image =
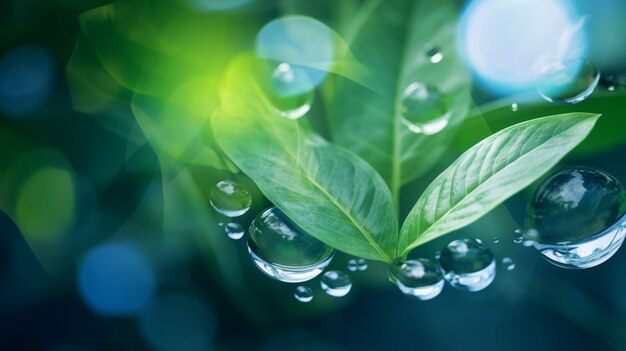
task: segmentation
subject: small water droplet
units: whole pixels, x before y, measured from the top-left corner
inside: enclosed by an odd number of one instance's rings
[[[306,286],[297,286],[294,292],[294,296],[296,300],[302,302],[306,303],[311,301],[314,297],[314,295],[312,289]]]
[[[534,247],[540,251],[549,262],[565,268],[587,268],[595,266],[609,259],[619,248],[624,240],[626,232],[624,225],[626,221],[626,191],[620,182],[613,176],[601,170],[587,167],[570,167],[558,171],[546,178],[539,186],[535,192],[528,207],[526,222],[529,228],[527,236],[534,241]]]
[[[513,234],[513,242],[517,244],[519,244],[523,242],[523,231],[520,229],[516,229]]]
[[[348,262],[348,263],[347,267],[349,271],[353,272],[358,270],[358,266],[357,261],[356,259],[350,259]]]
[[[217,212],[227,217],[237,217],[246,213],[250,208],[252,201],[251,196],[246,187],[230,180],[224,180],[216,184],[211,193],[210,199],[210,203]]]
[[[597,86],[600,79],[600,74],[594,65],[589,61],[582,59],[553,63],[550,67],[546,69],[541,78],[541,82],[538,89],[542,97],[549,102],[554,102],[570,104],[576,104],[588,98],[593,92]]]
[[[515,264],[511,258],[510,257],[506,257],[502,259],[502,264],[505,270],[510,271],[514,269],[515,268]]]
[[[440,294],[444,286],[444,278],[438,263],[429,259],[422,258],[414,260],[409,260],[405,262],[399,267],[391,269],[398,287],[406,296],[422,300],[429,300]]]
[[[606,88],[610,91],[614,91],[615,90],[615,86],[613,85],[611,85]]]
[[[439,48],[435,47],[432,47],[426,51],[426,55],[428,59],[429,59],[431,63],[438,63],[442,61],[444,57]]]
[[[313,101],[314,89],[306,73],[302,68],[285,63],[279,63],[272,72],[267,94],[271,102],[280,116],[289,119],[297,119],[305,115],[310,109]]]
[[[434,257],[437,260],[439,260],[441,256],[441,252],[442,251],[438,250],[436,252],[435,250]]]
[[[348,275],[340,271],[329,271],[324,273],[320,281],[320,285],[325,293],[331,296],[338,297],[342,297],[346,295],[350,292],[352,285],[352,281]]]
[[[442,268],[444,272],[444,277],[452,286],[461,290],[470,291],[479,291],[489,286],[494,279],[496,274],[494,256],[486,246],[475,239],[463,239],[450,242],[442,251],[440,260]]]
[[[511,106],[511,110],[514,112],[517,112],[518,110],[518,105],[517,103],[513,103]]]
[[[450,117],[448,96],[433,87],[415,82],[406,87],[401,98],[401,106],[402,122],[411,132],[426,135],[431,135],[441,132],[448,124]]]
[[[493,243],[496,244],[497,244],[501,241],[500,240],[498,237],[494,237],[493,239]]]
[[[248,250],[253,261],[260,270],[269,276],[280,281],[293,283],[307,281],[319,275],[328,265],[332,260],[335,250],[318,240],[301,229],[276,207],[271,207],[259,214],[253,221],[249,230],[248,243]]]
[[[367,270],[368,266],[367,260],[360,258],[358,259],[357,260],[357,270],[359,271],[363,271]]]
[[[237,223],[232,222],[225,225],[224,230],[228,237],[234,240],[238,240],[242,238],[244,235],[244,227]]]

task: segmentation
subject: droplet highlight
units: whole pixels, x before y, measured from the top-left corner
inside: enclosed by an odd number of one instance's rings
[[[336,297],[342,297],[348,294],[352,287],[352,282],[349,276],[341,271],[336,271],[335,270],[331,271],[325,272],[320,281],[321,287],[325,293],[331,296]]]
[[[482,243],[475,239],[460,239],[449,243],[442,252],[440,260],[441,266],[444,272],[444,278],[454,287],[461,290],[470,291],[479,291],[484,289],[491,284],[495,277],[496,273],[496,266],[494,257],[490,250]]]
[[[545,179],[535,191],[528,207],[526,221],[528,228],[524,238],[534,242],[534,247],[539,250],[548,261],[560,267],[577,269],[593,267],[606,261],[618,250],[624,240],[626,221],[626,192],[620,181],[603,170],[587,167],[568,167],[554,173]]]
[[[414,82],[406,87],[401,98],[401,107],[402,123],[413,133],[428,135],[439,133],[448,125],[450,117],[449,106],[449,99],[444,93],[440,92],[437,88],[420,83]]]
[[[237,217],[246,213],[249,209],[252,203],[252,199],[250,194],[246,187],[230,180],[224,180],[216,184],[211,193],[210,199],[210,203],[217,212],[227,217]]]
[[[281,211],[275,207],[271,207],[259,214],[253,221],[250,227],[247,243],[250,256],[257,267],[264,273],[274,279],[285,282],[294,283],[307,281],[319,275],[328,265],[332,259],[335,251],[300,228],[294,223]]]
[[[422,258],[414,260],[409,260],[401,264],[401,266],[391,270],[393,276],[400,291],[408,297],[420,300],[429,300],[434,298],[440,294],[444,286],[444,278],[438,263],[429,259]]]

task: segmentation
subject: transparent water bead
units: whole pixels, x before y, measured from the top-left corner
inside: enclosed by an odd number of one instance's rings
[[[296,300],[302,302],[306,303],[311,301],[314,297],[312,289],[306,286],[297,286],[294,292],[294,296]]]
[[[518,110],[518,104],[516,103],[512,103],[511,106],[511,111],[513,112],[517,112]]]
[[[461,239],[450,242],[442,251],[440,259],[441,266],[444,272],[444,277],[452,286],[461,290],[470,291],[479,291],[489,286],[494,279],[496,274],[496,266],[494,257],[490,250],[481,242],[476,239]]]
[[[349,276],[341,271],[336,271],[334,270],[332,271],[325,272],[320,281],[320,284],[324,292],[329,295],[335,297],[342,297],[346,295],[350,292],[352,286],[352,282]]]
[[[354,259],[350,259],[347,266],[348,270],[353,272],[356,271],[365,271],[368,267],[367,261],[364,259],[360,258],[356,258]]]
[[[500,240],[498,237],[494,237],[493,239],[493,243],[496,244],[497,244],[501,241]]]
[[[280,116],[290,119],[297,119],[303,116],[310,110],[313,100],[314,88],[309,79],[304,68],[300,68],[286,63],[280,63],[272,71],[268,86],[266,90],[268,97]]]
[[[542,75],[538,90],[542,97],[549,102],[554,102],[570,104],[575,104],[583,101],[591,95],[597,86],[600,79],[600,73],[593,64],[586,60],[582,59],[553,63]]]
[[[250,255],[253,261],[260,270],[269,276],[280,281],[294,283],[310,280],[320,274],[332,260],[335,250],[305,232],[294,223],[281,211],[275,207],[271,207],[259,214],[253,221],[250,227],[247,244]]]
[[[518,244],[522,243],[524,239],[523,235],[523,231],[520,229],[516,229],[513,234],[513,242],[517,244]]]
[[[514,269],[515,268],[515,264],[511,258],[510,257],[506,257],[502,259],[502,266],[503,266],[505,270],[510,271]]]
[[[224,180],[216,184],[211,193],[210,199],[210,203],[217,212],[228,217],[237,217],[246,213],[249,209],[252,203],[252,198],[246,187],[230,180]]]
[[[619,248],[624,240],[626,207],[626,192],[620,182],[613,176],[601,170],[588,167],[569,167],[556,172],[545,179],[535,191],[527,210],[525,239],[530,240],[549,262],[565,268],[587,268],[595,266],[609,259]]]
[[[446,95],[435,88],[418,82],[415,82],[406,87],[402,95],[401,102],[402,123],[413,133],[428,135],[436,134],[443,130],[448,124],[450,116],[449,107],[450,104],[449,99]]]
[[[398,268],[391,271],[395,279],[396,284],[402,293],[411,298],[422,300],[430,300],[440,294],[444,286],[444,278],[438,263],[429,259],[422,258],[414,260],[409,260],[405,262]]]
[[[243,226],[237,223],[231,222],[232,223],[228,223],[224,226],[224,230],[227,235],[230,239],[237,240],[241,239],[244,235],[245,230],[244,230]]]
[[[444,57],[439,48],[437,47],[432,47],[427,50],[426,53],[427,58],[429,59],[431,63],[438,63],[442,61]]]

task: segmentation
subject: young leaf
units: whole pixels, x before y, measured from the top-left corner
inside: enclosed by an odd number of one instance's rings
[[[408,0],[387,1],[373,0],[363,5],[360,11],[351,17],[351,25],[344,36],[355,56],[375,75],[381,79],[384,90],[382,94],[367,89],[345,79],[338,78],[328,88],[329,116],[333,140],[357,154],[369,163],[380,173],[390,186],[392,193],[397,197],[400,186],[416,178],[432,167],[442,154],[462,119],[468,112],[471,99],[468,92],[470,78],[455,52],[455,34],[457,10],[453,0],[443,0],[435,2]],[[428,136],[413,133],[401,124],[400,101],[405,88],[414,81],[433,86],[448,96],[452,102],[450,109],[450,123],[442,132]],[[432,48],[443,56],[441,62],[433,63],[427,53]]]
[[[407,254],[412,248],[467,225],[475,221],[514,194],[538,179],[587,136],[593,127],[599,115],[586,113],[571,113],[535,119],[509,127],[489,137],[471,148],[458,158],[454,163],[432,182],[420,197],[403,225],[400,236],[398,253],[402,256]]]
[[[213,118],[213,126],[216,139],[231,160],[258,185],[263,194],[304,230],[332,247],[356,256],[390,262],[397,246],[397,225],[390,192],[381,177],[365,162],[349,152],[329,144],[301,126],[302,121],[294,121],[279,117],[253,78],[252,59],[242,58],[233,63],[225,79],[220,96],[222,105]]]

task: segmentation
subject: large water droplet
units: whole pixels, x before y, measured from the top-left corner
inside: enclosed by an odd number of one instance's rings
[[[566,268],[587,268],[595,266],[607,260],[616,252],[623,242],[625,233],[626,193],[621,183],[611,175],[601,170],[587,167],[571,167],[560,170],[546,178],[539,186],[535,192],[528,207],[526,222],[528,229],[525,234],[525,238],[534,242],[534,246],[553,264]]]
[[[494,280],[496,272],[495,267],[495,260],[493,255],[487,247],[476,239],[462,239],[453,241],[446,246],[442,252],[440,260],[442,268],[444,272],[444,276],[451,285],[461,290],[472,291],[478,291],[487,287]]]
[[[319,275],[329,264],[334,254],[334,249],[328,246],[302,230],[281,211],[275,207],[271,207],[259,214],[253,221],[249,229],[248,250],[254,262],[260,270],[269,276],[280,281],[293,283],[307,281]]]
[[[299,286],[295,289],[294,294],[295,300],[306,303],[312,301],[313,297],[314,297],[312,289],[306,286]]]
[[[289,119],[297,119],[305,115],[310,109],[313,99],[313,86],[310,82],[303,68],[291,65],[287,63],[280,63],[271,73],[268,89],[266,89],[267,95],[279,115]]]
[[[244,230],[243,226],[237,223],[231,222],[232,223],[228,223],[224,226],[224,230],[228,237],[234,240],[238,240],[242,238],[244,235]]]
[[[430,86],[415,82],[411,84],[404,90],[401,101],[401,105],[402,123],[412,132],[427,135],[435,134],[443,130],[448,124],[450,118],[448,97],[437,89]]]
[[[210,202],[213,208],[219,213],[228,217],[237,217],[246,213],[250,208],[252,201],[251,195],[244,186],[230,180],[224,180],[216,184],[211,193]]]
[[[502,259],[502,266],[508,271],[510,271],[514,269],[515,268],[515,264],[511,258],[507,257],[506,257]]]
[[[350,292],[352,285],[352,281],[348,275],[340,271],[329,271],[323,274],[321,279],[320,284],[325,293],[331,296],[337,297],[341,297],[346,295]]]
[[[542,76],[539,91],[542,97],[549,102],[556,102],[570,104],[575,104],[581,102],[591,95],[597,86],[600,79],[600,74],[593,64],[586,60],[580,59],[555,63],[550,66]]]
[[[406,296],[422,300],[429,300],[440,294],[444,286],[444,278],[438,263],[429,259],[420,258],[415,260],[409,260],[405,262],[398,268],[392,269],[392,273],[398,287]]]

